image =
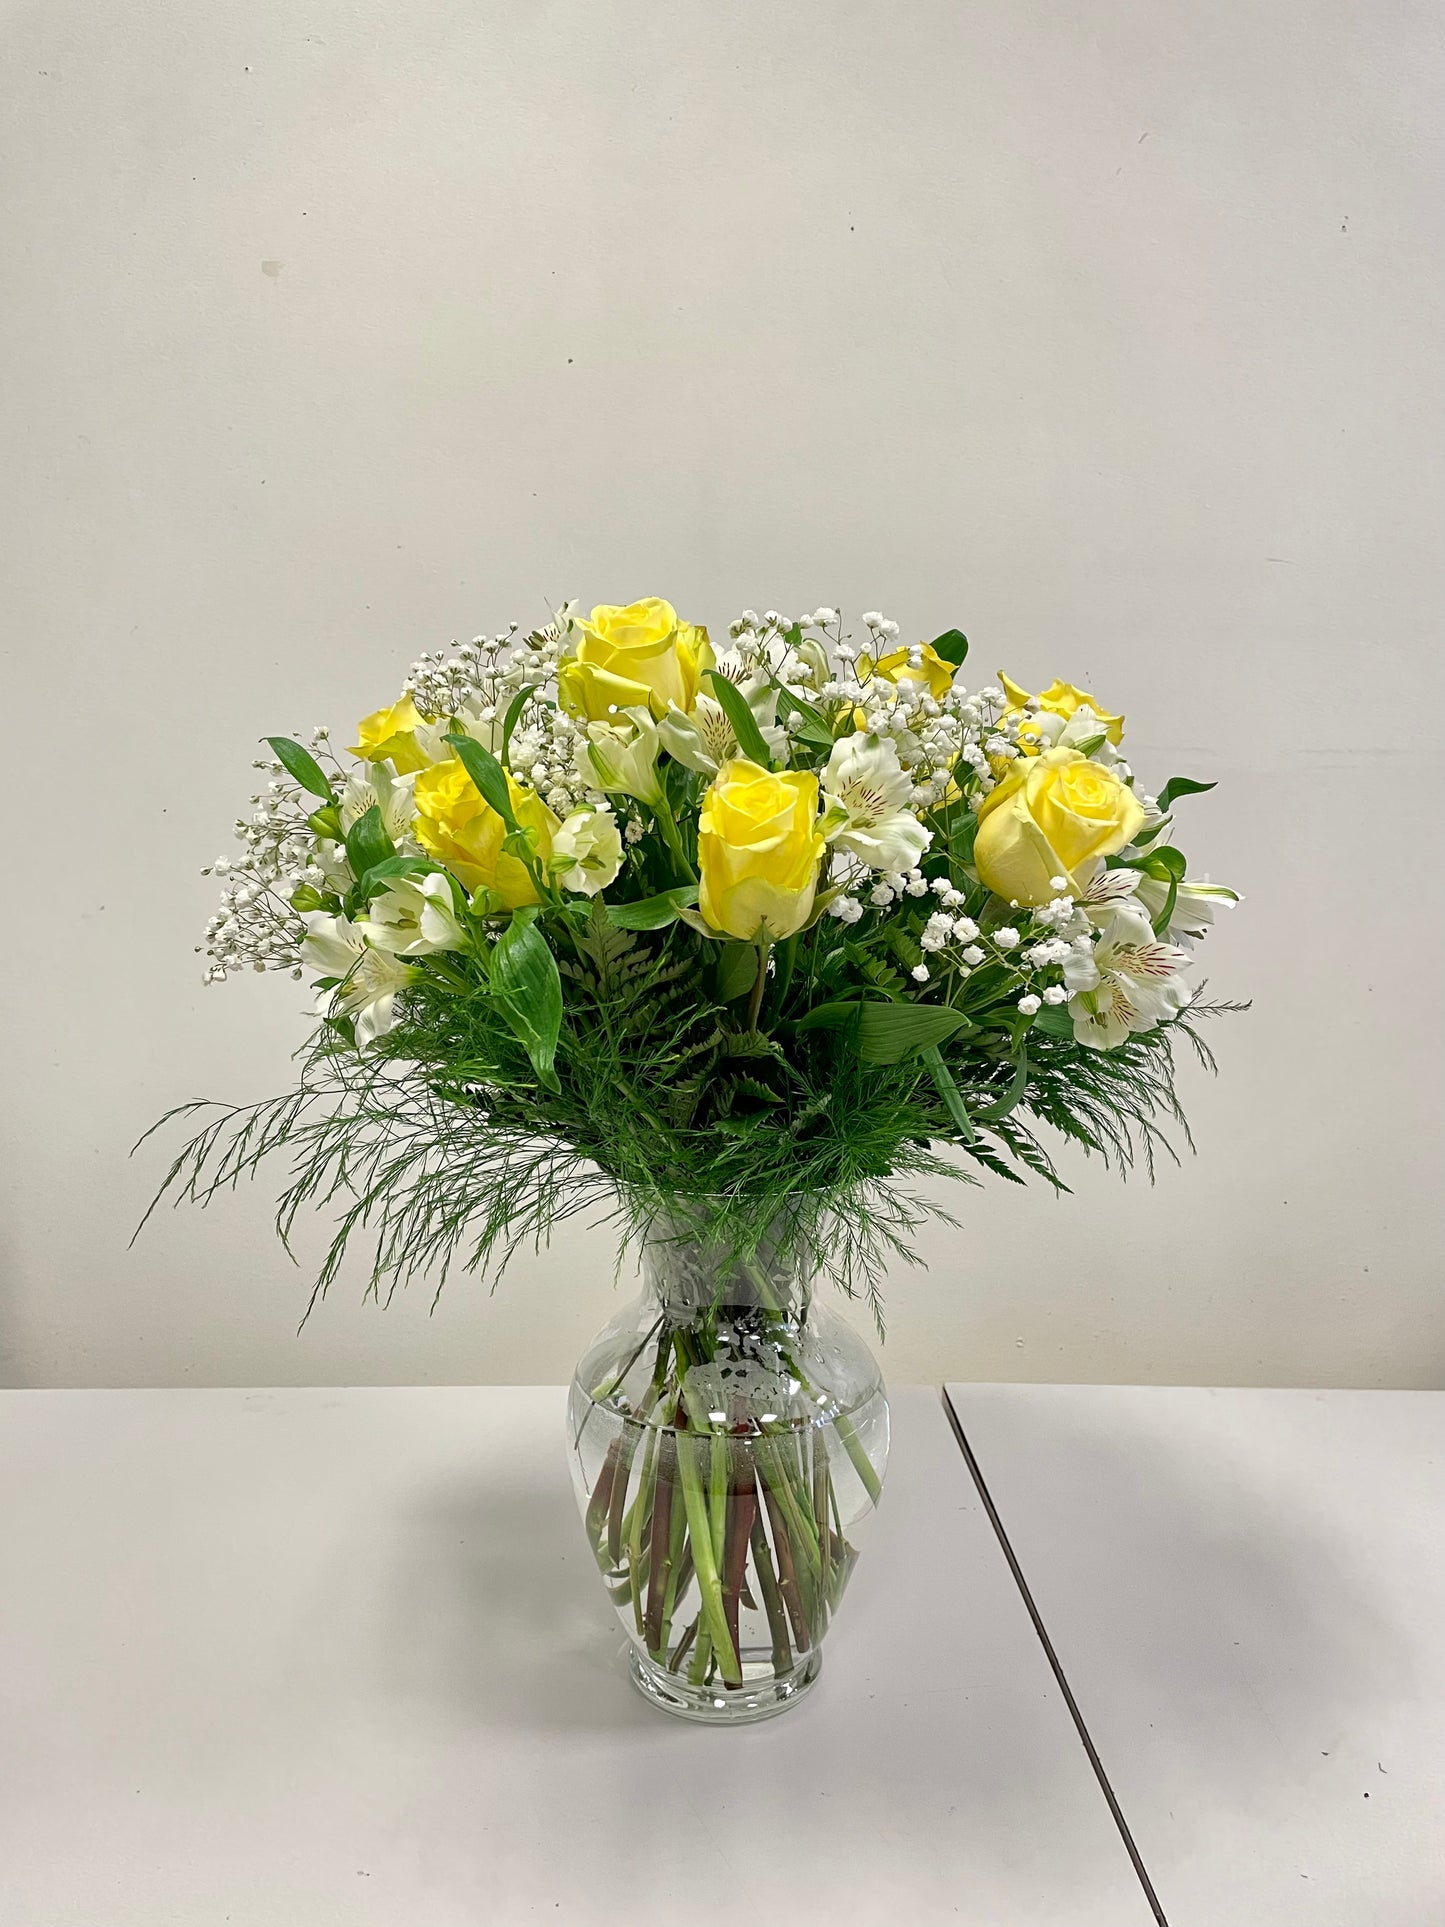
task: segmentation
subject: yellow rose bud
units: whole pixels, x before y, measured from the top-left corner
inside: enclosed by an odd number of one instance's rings
[[[501,848],[508,826],[481,796],[460,761],[453,758],[420,771],[415,784],[416,838],[427,851],[448,868],[470,892],[485,887],[494,892],[506,908],[514,909],[540,901],[530,873],[519,857]],[[533,831],[537,856],[543,863],[551,853],[553,836],[559,821],[536,792],[521,785],[508,773],[507,780],[514,815],[520,828]]]
[[[1118,745],[1122,739],[1125,717],[1107,712],[1093,696],[1071,684],[1056,679],[1034,699],[1041,714],[1066,722],[1082,707],[1088,706],[1098,720],[1099,728],[1111,743]],[[1004,717],[1018,716],[1031,701],[1028,693],[1000,671],[999,681],[1010,702]],[[1025,753],[1032,753],[1035,747],[1024,742]],[[1056,724],[1048,735],[1056,737],[1059,729]]]
[[[424,725],[410,696],[403,696],[396,704],[365,717],[357,726],[359,741],[348,753],[369,761],[389,760],[400,775],[426,769],[430,759],[417,741],[416,731]]]
[[[974,863],[981,882],[997,896],[1024,905],[1042,905],[1059,893],[1053,879],[1063,877],[1070,894],[1081,894],[1097,861],[1123,848],[1145,824],[1145,811],[1133,793],[1111,770],[1089,760],[1074,750],[1051,747],[1034,758],[1017,761],[1006,778],[979,804]]]
[[[698,855],[700,875],[699,911],[711,928],[743,941],[782,940],[800,930],[811,914],[825,843],[818,826],[818,777],[811,772],[774,774],[738,757],[722,765],[704,797],[699,818]]]
[[[566,712],[589,721],[603,721],[628,708],[647,707],[660,719],[673,706],[688,712],[696,700],[700,675],[714,663],[705,627],[679,622],[674,607],[659,598],[649,598],[625,607],[598,605],[588,620],[575,623],[579,639],[574,653],[558,667],[558,698]]]
[[[908,682],[926,686],[927,692],[935,701],[940,701],[951,689],[956,671],[955,666],[938,655],[931,644],[922,645],[921,665],[915,669],[910,663],[908,647],[900,647],[882,658],[873,666],[873,673],[896,684]]]

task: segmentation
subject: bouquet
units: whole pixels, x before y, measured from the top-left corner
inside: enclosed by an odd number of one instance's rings
[[[647,1245],[671,1284],[638,1366],[606,1372],[587,1398],[716,1438],[759,1435],[760,1413],[724,1398],[714,1373],[743,1327],[805,1401],[815,1390],[787,1336],[787,1281],[816,1271],[871,1301],[927,1211],[917,1180],[1037,1177],[1062,1187],[1053,1149],[1064,1140],[1123,1166],[1168,1144],[1178,1040],[1207,1056],[1187,975],[1192,950],[1236,892],[1192,873],[1175,839],[1175,807],[1213,785],[1178,775],[1149,791],[1126,759],[1123,716],[1072,683],[965,685],[963,633],[903,645],[897,623],[868,612],[856,637],[828,607],[799,618],[744,610],[723,646],[652,597],[478,639],[415,662],[398,701],[365,717],[339,757],[327,730],[271,739],[234,857],[215,862],[222,900],[204,935],[208,983],[248,970],[312,979],[316,1022],[294,1088],[258,1106],[210,1108],[162,1187],[203,1201],[277,1152],[291,1162],[277,1217],[283,1239],[308,1204],[333,1206],[337,1228],[311,1297],[327,1289],[354,1237],[367,1238],[375,1293],[428,1273],[438,1291],[453,1265],[491,1274],[574,1212],[601,1209]],[[708,1682],[740,1683],[739,1599],[771,1597],[788,1633],[782,1574],[821,1621],[852,1558],[837,1516],[832,1466],[764,1471],[745,1522],[776,1583],[742,1550],[729,1597],[737,1471],[698,1468],[660,1543],[658,1475],[631,1493],[618,1447],[586,1493],[594,1545],[656,1662],[670,1660],[661,1611],[693,1583],[702,1599],[688,1663]],[[712,1388],[689,1406],[687,1375],[710,1371]],[[648,1591],[666,1553],[674,1595]],[[843,1445],[871,1500],[877,1476]],[[689,1273],[678,1248],[712,1255]]]

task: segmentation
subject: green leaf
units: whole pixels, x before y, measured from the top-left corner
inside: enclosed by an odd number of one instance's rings
[[[555,958],[531,915],[517,912],[490,954],[491,993],[511,1029],[525,1048],[541,1083],[552,1092],[561,1091],[554,1064],[563,1008],[561,982]]]
[[[376,886],[393,877],[431,873],[439,868],[431,859],[422,856],[404,855],[393,855],[372,866],[360,880],[363,885]]]
[[[276,757],[303,789],[329,803],[334,799],[330,782],[312,756],[301,745],[283,737],[267,737],[266,740]]]
[[[864,1007],[860,999],[830,1001],[814,1007],[797,1020],[793,1028],[799,1032],[817,1028],[841,1029],[858,1020]]]
[[[772,768],[772,758],[753,713],[737,685],[719,671],[710,670],[704,673],[712,688],[712,692],[727,716],[743,755],[764,769]]]
[[[998,1121],[1007,1116],[1021,1099],[1027,1086],[1029,1066],[1026,1051],[1020,1045],[1013,1078],[1005,1092],[997,1099],[974,1113],[975,1120],[989,1122]]]
[[[799,729],[789,733],[816,748],[831,752],[835,739],[827,720],[816,708],[796,697],[786,689],[779,689],[777,707],[778,715],[785,721],[792,716],[799,719]]]
[[[346,903],[347,914],[353,916],[367,907],[372,899],[390,879],[400,876],[429,873],[439,868],[430,859],[417,856],[391,855],[369,868],[347,894]]]
[[[1066,1005],[1045,1005],[1037,1014],[1033,1021],[1033,1027],[1051,1037],[1072,1039],[1074,1034],[1073,1019]]]
[[[1182,881],[1186,872],[1186,860],[1182,852],[1170,845],[1150,851],[1133,866],[1152,878],[1161,881]]]
[[[348,860],[354,873],[359,879],[394,855],[393,845],[384,828],[379,805],[372,804],[357,820],[346,833],[345,842]]]
[[[960,1012],[946,1006],[869,1001],[863,1005],[859,1030],[858,1053],[861,1061],[879,1064],[897,1063],[932,1046],[937,1046],[970,1021]]]
[[[698,886],[688,884],[646,899],[605,905],[607,920],[617,928],[635,931],[651,931],[666,927],[677,921],[681,909],[696,904],[698,897]]]
[[[935,639],[931,645],[936,654],[956,667],[962,664],[967,655],[969,645],[965,634],[956,628],[951,628]]]
[[[455,749],[458,757],[481,796],[514,833],[518,828],[513,811],[505,770],[495,756],[472,738],[464,735],[450,734],[443,739]]]
[[[1174,877],[1170,879],[1164,900],[1158,913],[1152,921],[1152,927],[1155,937],[1162,940],[1166,937],[1171,919],[1176,905],[1180,879]]]
[[[756,982],[759,967],[757,945],[736,941],[725,944],[720,954],[717,967],[717,994],[720,1002],[728,1003],[750,991]]]
[[[527,703],[536,693],[534,686],[525,684],[514,696],[505,714],[502,733],[501,761],[510,769],[509,752],[512,735],[522,712]]]
[[[965,1142],[972,1142],[975,1135],[974,1127],[959,1089],[944,1061],[936,1043],[923,1049],[921,1055],[949,1112]]]
[[[1157,800],[1160,810],[1167,813],[1174,801],[1180,797],[1192,794],[1206,793],[1216,787],[1216,783],[1198,781],[1184,777],[1172,777],[1159,793]]]

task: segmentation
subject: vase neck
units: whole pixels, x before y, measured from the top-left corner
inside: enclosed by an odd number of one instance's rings
[[[804,1315],[812,1298],[814,1268],[811,1253],[801,1250],[784,1225],[772,1224],[764,1235],[743,1240],[709,1236],[688,1213],[678,1212],[656,1216],[643,1239],[642,1266],[644,1285],[663,1316],[676,1323],[691,1323],[710,1312],[767,1313],[791,1323]]]

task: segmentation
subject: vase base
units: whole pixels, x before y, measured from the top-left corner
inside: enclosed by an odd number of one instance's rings
[[[635,1687],[650,1703],[679,1718],[721,1726],[756,1722],[780,1715],[806,1695],[820,1675],[822,1659],[821,1650],[811,1652],[782,1678],[770,1673],[731,1688],[719,1684],[697,1685],[657,1664],[634,1647],[628,1647],[629,1668]]]

